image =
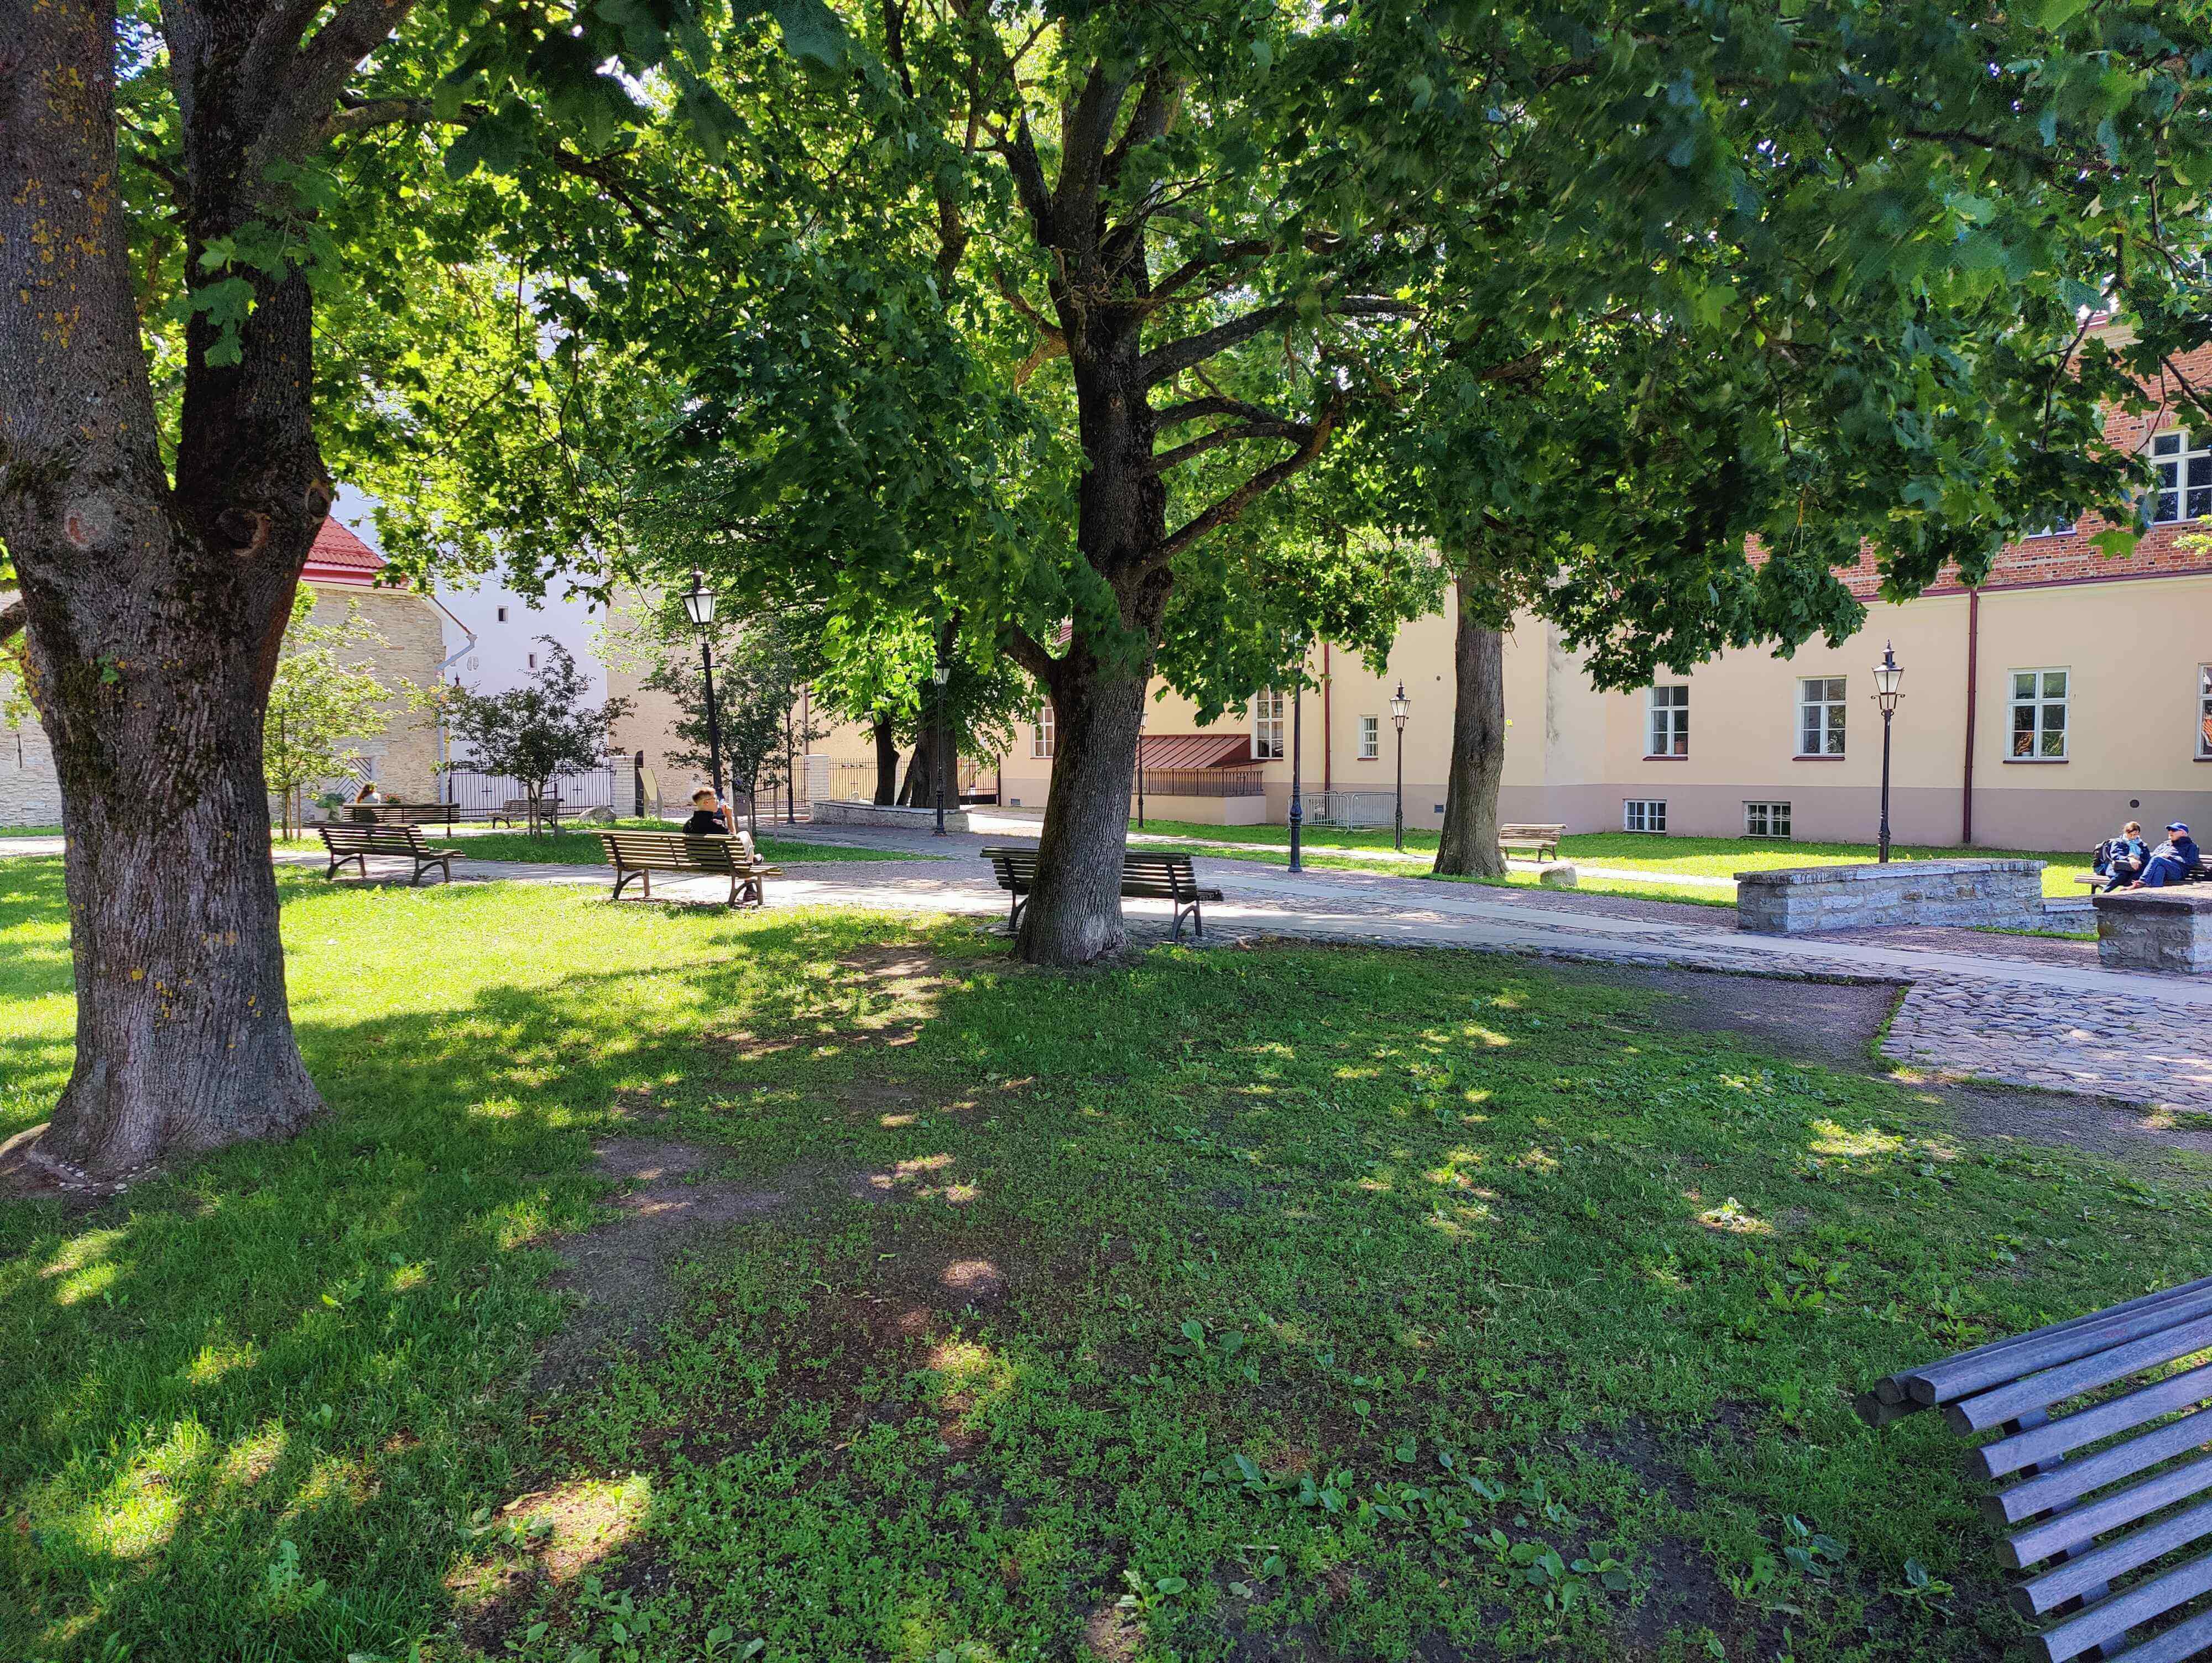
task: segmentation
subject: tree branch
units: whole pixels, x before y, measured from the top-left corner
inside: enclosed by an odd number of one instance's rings
[[[1140,385],[1148,387],[1165,380],[1263,331],[1291,315],[1292,308],[1285,303],[1255,308],[1201,333],[1170,342],[1141,355],[1138,364]]]
[[[1334,400],[1310,428],[1306,440],[1295,453],[1264,469],[1169,536],[1146,561],[1147,566],[1159,567],[1206,533],[1237,519],[1252,501],[1310,464],[1325,447],[1341,415],[1341,403]]]
[[[4,646],[13,637],[25,629],[27,622],[27,601],[18,594],[4,604],[0,604],[0,646]]]
[[[1024,630],[1016,626],[1008,626],[1003,633],[1002,642],[1007,655],[1039,681],[1049,686],[1052,674],[1057,663],[1045,647]]]
[[[326,22],[293,54],[283,79],[282,104],[290,106],[271,118],[270,128],[293,122],[311,131],[319,126],[360,63],[384,41],[410,9],[414,0],[343,0]]]
[[[1282,439],[1306,442],[1312,435],[1311,425],[1278,419],[1218,428],[1152,458],[1147,470],[1157,476],[1202,454],[1231,443],[1255,439]]]

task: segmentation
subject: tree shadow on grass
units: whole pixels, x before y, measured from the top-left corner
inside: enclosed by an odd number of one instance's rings
[[[342,949],[301,962],[296,1019],[334,1114],[290,1144],[226,1150],[73,1224],[0,1216],[20,1256],[0,1265],[0,1481],[23,1528],[1,1531],[0,1650],[90,1651],[111,1635],[150,1654],[398,1653],[445,1620],[451,1568],[545,1557],[775,1640],[778,1655],[899,1655],[885,1612],[933,1644],[1146,1629],[1206,1649],[1295,1642],[1306,1655],[1468,1654],[1503,1633],[1558,1655],[1628,1656],[1639,1594],[1598,1595],[1564,1625],[1486,1531],[1582,1554],[1605,1543],[1642,1579],[1752,1574],[1794,1515],[1851,1539],[1854,1560],[1824,1582],[1709,1601],[1733,1645],[1775,1639],[1774,1601],[1796,1601],[1824,1633],[1875,1628],[1893,1655],[1984,1654],[1964,1633],[1927,1636],[1882,1601],[1907,1552],[1973,1592],[1959,1546],[1974,1527],[1939,1428],[1856,1429],[1844,1394],[1875,1373],[2115,1296],[2189,1257],[2187,1220],[2132,1212],[2127,1255],[2027,1239],[2021,1223],[2131,1203],[2090,1166],[1961,1152],[1895,1088],[1653,1026],[1644,996],[1467,955],[1296,949],[1154,955],[1096,975],[1024,972],[960,930],[831,915],[616,914],[585,897],[288,889],[287,938]],[[592,1143],[638,1130],[719,1150],[747,1179],[805,1164],[898,1199],[731,1222],[731,1251],[701,1255],[665,1336],[533,1435],[520,1381],[564,1312],[547,1284],[556,1241],[593,1223]],[[580,1595],[556,1614],[580,1644],[607,1615]],[[1478,1526],[1442,1530],[1410,1483]],[[583,968],[592,944],[630,953],[622,968]],[[1130,1573],[1152,1605],[1116,1617]],[[535,955],[500,928],[544,926]],[[389,1006],[346,1016],[349,986]]]

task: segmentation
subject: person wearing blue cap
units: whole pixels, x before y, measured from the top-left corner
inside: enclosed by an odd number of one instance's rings
[[[2139,878],[2129,887],[2132,889],[2160,887],[2188,881],[2200,858],[2198,848],[2190,835],[2190,828],[2184,822],[2175,822],[2166,826],[2166,840],[2152,852]]]

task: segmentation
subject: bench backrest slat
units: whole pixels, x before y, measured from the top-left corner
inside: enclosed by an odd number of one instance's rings
[[[2131,1440],[2062,1463],[2001,1490],[1985,1500],[1985,1509],[1993,1521],[2002,1527],[2069,1505],[2083,1496],[2212,1440],[2212,1417],[2197,1410]],[[1969,1459],[1968,1471],[1987,1476],[1979,1460]]]
[[[1923,1404],[1942,1405],[2171,1327],[2212,1313],[2212,1279],[2205,1279],[2048,1329],[2044,1329],[1914,1370],[1905,1377],[1912,1398]]]
[[[2101,1534],[2136,1522],[2173,1502],[2212,1490],[2212,1456],[2177,1466],[2136,1484],[2020,1531],[2007,1539],[2006,1557],[2014,1569],[2033,1565]],[[2202,1441],[2208,1429],[2200,1421],[2193,1427],[2197,1441]],[[2193,1416],[2174,1424],[2188,1425],[2197,1418]]]
[[[326,846],[333,853],[365,853],[422,854],[427,853],[418,826],[390,826],[364,823],[325,825],[319,828]]]
[[[1191,857],[1186,853],[1145,852],[1127,853],[1123,860],[1122,893],[1139,898],[1168,898],[1180,902],[1192,898],[1197,888]],[[1034,887],[1038,859],[1036,851],[991,846],[981,853],[990,862],[1000,887],[1018,894]]]
[[[730,836],[690,836],[676,832],[633,831],[600,831],[596,834],[602,842],[608,865],[643,870],[697,871],[725,874],[747,870],[761,864],[750,831],[741,830]]]
[[[1970,1468],[1993,1478],[2045,1463],[2112,1435],[2135,1429],[2165,1414],[2189,1407],[2212,1393],[2212,1365],[2204,1365],[2104,1401],[2074,1413],[1976,1448],[1970,1454]]]
[[[2057,1624],[2037,1637],[2049,1663],[2063,1663],[2140,1624],[2161,1615],[2212,1589],[2212,1553],[2187,1562],[2164,1575],[2135,1585],[2087,1608],[2079,1615]]]
[[[1955,1430],[1984,1430],[2122,1379],[2125,1376],[2212,1347],[2212,1318],[2202,1317],[2137,1339],[1948,1405],[1942,1412]]]

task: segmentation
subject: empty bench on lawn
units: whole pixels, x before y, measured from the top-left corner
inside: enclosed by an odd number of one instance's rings
[[[1203,938],[1202,902],[1223,901],[1219,889],[1202,888],[1197,884],[1190,855],[1133,852],[1125,854],[1120,894],[1125,898],[1162,899],[1170,901],[1174,917],[1170,939],[1179,940],[1185,917],[1191,920],[1195,936]],[[991,863],[1000,887],[1012,896],[1009,928],[1018,931],[1021,915],[1035,883],[1037,859],[1035,849],[988,847],[981,853]]]
[[[349,804],[341,810],[344,820],[358,822],[401,826],[441,824],[451,828],[458,820],[458,808],[453,804],[411,804],[390,802],[374,804]]]
[[[1556,856],[1560,838],[1565,830],[1565,824],[1504,823],[1498,828],[1498,842],[1501,853],[1516,851],[1533,852],[1539,860]]]
[[[444,881],[452,882],[450,861],[464,855],[459,849],[434,847],[425,845],[420,828],[412,824],[398,826],[356,822],[325,824],[318,828],[331,860],[325,877],[334,880],[341,864],[354,862],[362,879],[367,879],[366,859],[374,856],[408,859],[414,864],[409,884],[418,885],[424,873],[434,865],[441,869]]]
[[[651,899],[651,874],[656,871],[683,876],[727,876],[730,880],[729,906],[765,907],[764,879],[783,876],[780,868],[761,861],[750,831],[741,830],[730,836],[690,836],[676,832],[633,831],[601,831],[596,834],[602,843],[605,859],[615,872],[612,898],[618,898],[631,877],[641,879],[643,899]]]
[[[2091,1657],[2136,1663],[2179,1663],[2212,1650],[2212,1609],[2200,1609],[2130,1645],[2130,1631],[2176,1614],[2212,1589],[2212,1552],[2116,1585],[2124,1577],[2212,1536],[2212,1363],[2166,1374],[2169,1365],[2212,1350],[2212,1277],[1885,1377],[1858,1399],[1859,1413],[1876,1427],[1923,1408],[1936,1407],[1960,1435],[1999,1435],[1968,1451],[1966,1469],[1972,1477],[2012,1480],[1982,1503],[1993,1526],[2012,1531],[1997,1549],[2004,1566],[2029,1572],[2011,1592],[2011,1604],[2026,1617],[2057,1618],[2033,1642],[2047,1663]]]

